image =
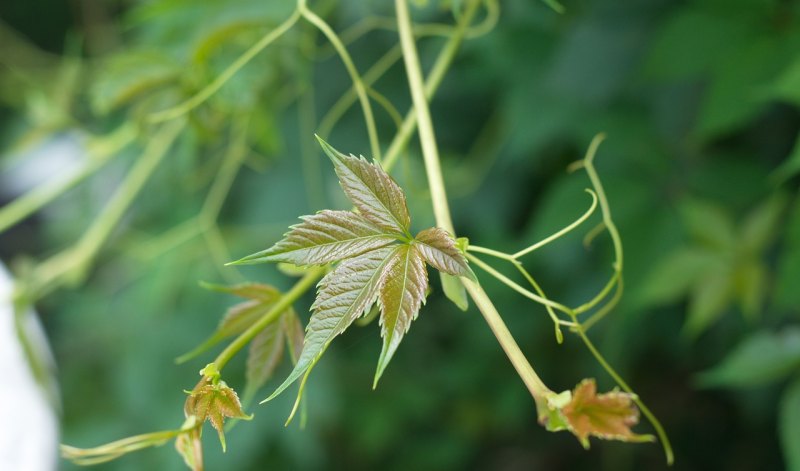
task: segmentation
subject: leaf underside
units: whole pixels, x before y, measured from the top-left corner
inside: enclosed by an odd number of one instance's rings
[[[435,227],[421,231],[415,238],[414,243],[417,247],[420,253],[429,264],[438,270],[451,275],[462,276],[475,280],[475,276],[464,257],[456,246],[455,239],[443,229]]]

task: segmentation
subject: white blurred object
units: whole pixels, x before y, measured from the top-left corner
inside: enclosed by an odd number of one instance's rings
[[[54,178],[71,174],[78,171],[86,159],[86,151],[84,139],[77,133],[63,133],[52,137],[23,152],[7,156],[7,160],[15,163],[8,168],[3,169],[2,176],[2,193],[8,197],[22,194],[33,188]]]
[[[55,399],[52,356],[49,350],[43,330],[33,311],[24,312],[16,321],[12,301],[13,280],[0,262],[0,470],[17,471],[51,471],[57,469],[58,427]],[[26,355],[24,344],[29,346],[32,358]],[[34,369],[39,372],[39,380],[34,373]],[[24,337],[22,341],[18,332]]]

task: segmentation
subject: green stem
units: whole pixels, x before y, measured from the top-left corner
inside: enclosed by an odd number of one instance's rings
[[[587,303],[575,309],[575,314],[580,314],[593,308],[605,298],[612,288],[616,287],[614,297],[586,321],[587,328],[603,318],[616,304],[621,297],[623,289],[623,249],[620,235],[612,217],[607,197],[594,165],[594,160],[599,146],[606,137],[602,133],[595,136],[590,144],[585,157],[575,168],[582,166],[589,177],[598,198],[604,225],[612,240],[615,257],[613,266],[614,274],[606,285],[596,297]]]
[[[468,260],[484,270],[495,278],[515,291],[537,303],[557,309],[565,313],[571,313],[572,310],[561,304],[542,297],[531,292],[518,284],[495,269],[473,255],[468,253],[467,256]]]
[[[257,335],[295,302],[323,276],[325,272],[325,268],[313,268],[308,271],[290,290],[281,296],[271,309],[226,347],[217,357],[213,363],[220,372],[230,359],[243,348]]]
[[[327,139],[336,124],[344,113],[350,108],[357,98],[355,86],[353,85],[347,92],[340,97],[328,111],[321,121],[317,133]],[[401,57],[401,51],[399,46],[394,46],[373,64],[365,73],[363,77],[363,82],[370,87],[388,71]]]
[[[347,70],[360,101],[366,124],[371,147],[372,157],[377,161],[381,161],[381,153],[378,135],[370,102],[366,92],[366,88],[346,48],[333,30],[326,22],[307,7],[305,0],[298,1],[298,10],[303,18],[304,18],[320,30],[334,47],[339,55]]]
[[[512,255],[515,260],[516,259],[536,250],[561,237],[570,232],[582,224],[585,220],[589,218],[596,208],[598,201],[598,197],[592,190],[586,189],[586,190],[592,197],[592,203],[589,209],[579,218],[569,225],[563,228],[559,231],[540,241]]]
[[[317,119],[315,108],[315,92],[311,78],[304,82],[305,92],[298,98],[298,125],[301,132],[300,141],[300,154],[308,203],[311,208],[319,208],[324,206],[325,199],[320,160],[316,154],[318,150],[313,139],[308,138],[314,134]],[[316,30],[312,30],[306,36],[303,45],[312,55],[316,48]],[[310,62],[302,64],[307,76],[313,78],[313,70]]]
[[[143,153],[130,170],[114,195],[79,241],[70,249],[64,251],[43,262],[35,268],[31,287],[34,297],[44,295],[65,280],[66,275],[71,274],[78,280],[83,277],[97,253],[148,180],[184,127],[184,123],[180,121],[164,127],[156,133]]]
[[[58,181],[45,183],[13,201],[0,209],[0,233],[15,225],[81,182],[101,168],[122,149],[136,138],[136,130],[134,126],[126,124],[109,135],[101,138],[97,138],[87,146],[90,156],[86,164],[82,168]]]
[[[518,374],[537,403],[543,399],[552,392],[542,381],[524,355],[493,304],[488,296],[480,285],[467,279],[461,279],[470,296],[484,317],[487,323],[514,367]]]
[[[300,9],[295,9],[290,17],[252,46],[219,75],[215,80],[189,99],[174,107],[153,114],[148,117],[151,122],[162,122],[177,118],[189,112],[203,103],[215,93],[243,67],[248,63],[260,52],[288,31],[300,18]]]
[[[419,126],[419,132],[437,225],[450,232],[454,232],[440,166],[434,131],[429,111],[407,4],[405,0],[396,0],[395,3],[401,44],[415,112]],[[463,279],[462,282],[522,380],[534,398],[538,402],[544,399],[551,391],[542,381],[527,360],[486,293],[479,284]]]
[[[430,115],[424,89],[424,84],[407,4],[404,0],[395,0],[401,46],[414,109],[417,120],[421,147],[433,205],[434,215],[438,226],[446,230],[451,234],[455,234],[451,218],[440,162],[433,124]]]
[[[661,423],[626,382],[622,378],[611,366],[600,353],[588,337],[574,315],[573,319],[578,326],[573,329],[580,337],[595,358],[602,367],[623,390],[631,395],[633,400],[641,411],[651,424],[655,430],[663,447],[668,465],[672,465],[674,461],[674,455],[672,447],[668,437]]]
[[[199,222],[205,227],[215,223],[223,204],[244,161],[248,151],[246,143],[248,119],[241,119],[233,125],[230,145],[207,196],[199,217]]]
[[[431,100],[441,83],[469,29],[469,25],[477,12],[480,2],[476,0],[468,5],[455,30],[439,54],[426,80],[423,88],[425,99]],[[388,172],[400,156],[402,151],[408,143],[417,125],[416,111],[412,109],[407,114],[404,120],[400,131],[395,136],[389,146],[384,159],[383,166]]]

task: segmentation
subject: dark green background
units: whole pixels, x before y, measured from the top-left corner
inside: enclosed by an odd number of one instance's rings
[[[800,4],[781,0],[632,1],[566,1],[563,16],[532,0],[507,0],[494,31],[464,44],[432,105],[456,230],[476,244],[513,252],[553,232],[583,213],[589,202],[586,176],[564,170],[583,153],[596,132],[608,133],[596,162],[624,243],[626,292],[620,307],[590,333],[595,342],[661,420],[675,445],[676,469],[783,470],[786,454],[800,454],[800,417],[781,417],[781,402],[799,401],[800,211],[797,188],[800,165]],[[218,220],[231,260],[268,247],[301,215],[325,208],[346,208],[331,167],[312,139],[319,120],[350,84],[340,61],[310,24],[302,23],[260,55],[205,105],[192,112],[188,127],[99,257],[86,283],[50,294],[37,304],[55,350],[63,396],[63,442],[82,447],[181,424],[184,393],[216,351],[178,367],[172,360],[205,339],[234,298],[201,289],[197,281],[258,280],[286,289],[293,282],[270,265],[222,269],[201,236],[162,252],[148,252],[152,240],[197,213],[229,142],[231,122],[250,114],[251,165],[240,172]],[[293,399],[289,393],[267,405],[248,407],[256,419],[231,430],[224,456],[209,426],[204,437],[208,469],[348,469],[636,470],[665,468],[661,447],[593,440],[588,452],[568,433],[550,434],[537,424],[534,403],[476,309],[460,312],[442,296],[439,282],[375,392],[370,386],[380,347],[377,325],[352,329],[334,342],[308,383],[309,419],[306,430],[282,426]],[[100,134],[192,95],[291,11],[291,2],[187,0],[75,2],[11,0],[0,5],[3,30],[16,30],[21,39],[0,45],[0,144],[9,163],[19,139],[36,130],[43,137],[72,129]],[[145,130],[137,144],[88,182],[55,202],[47,213],[0,234],[0,257],[18,267],[26,257],[43,258],[70,244],[93,219],[149,134]],[[533,365],[551,389],[570,389],[583,377],[596,377],[603,391],[614,386],[575,336],[557,346],[546,312],[478,271],[480,278]],[[592,296],[610,276],[611,245],[603,234],[585,251],[580,238],[599,220],[595,218],[579,231],[523,259],[552,297],[573,306]],[[393,173],[408,195],[415,230],[434,224],[416,138]],[[367,15],[393,16],[387,1],[317,1],[310,4],[340,32]],[[362,116],[356,104],[327,139],[342,152],[369,154]],[[126,456],[99,469],[184,469],[171,445]],[[361,73],[398,41],[393,31],[375,31],[348,46]],[[396,65],[375,86],[404,112],[410,104],[403,65]],[[766,338],[744,361],[700,383],[697,374],[715,366],[756,333]],[[413,10],[416,20],[452,23],[449,7],[432,1]],[[419,41],[424,68],[430,64],[445,40],[429,37]],[[230,385],[242,387],[244,353],[223,374]],[[391,120],[375,106],[384,150],[395,131]],[[308,295],[295,305],[304,319],[312,298]],[[761,379],[757,375],[777,363],[782,369]]]

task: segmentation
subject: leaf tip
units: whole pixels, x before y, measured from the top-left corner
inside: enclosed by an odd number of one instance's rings
[[[322,138],[319,135],[315,134],[317,140],[325,154],[335,163],[340,160],[338,153],[335,148],[328,143]]]

